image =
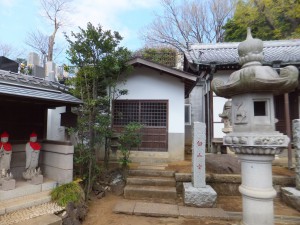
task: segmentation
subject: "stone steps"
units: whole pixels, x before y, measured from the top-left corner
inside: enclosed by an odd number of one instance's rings
[[[155,202],[159,201],[160,202],[165,202],[171,203],[176,202],[177,194],[176,189],[175,187],[161,186],[153,186],[133,185],[126,185],[125,189],[124,190],[124,197],[127,199],[151,200]]]
[[[151,177],[137,176],[127,177],[127,184],[130,185],[134,185],[151,186],[169,186],[174,187],[176,186],[176,182],[174,178],[170,177]]]
[[[177,197],[175,175],[175,171],[167,171],[160,169],[139,169],[131,170],[128,171],[127,184],[124,190],[124,196],[126,199],[145,200],[149,200],[153,202],[168,203],[176,203]],[[153,164],[154,168],[158,166],[157,164]],[[153,165],[146,164],[150,167]],[[141,165],[145,167],[145,164]]]
[[[41,192],[29,195],[19,197],[11,199],[4,200],[0,202],[0,215],[13,212],[21,209],[28,208],[34,206],[39,205],[50,202],[51,201],[50,192],[51,191],[43,191],[45,192]]]

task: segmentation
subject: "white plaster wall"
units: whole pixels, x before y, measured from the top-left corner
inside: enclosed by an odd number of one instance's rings
[[[47,140],[64,141],[65,141],[65,127],[61,126],[60,127],[61,117],[61,113],[67,112],[66,111],[66,107],[58,107],[55,109],[48,109],[47,131]]]
[[[141,68],[135,69],[134,73],[130,75],[127,79],[126,83],[118,85],[118,88],[123,89],[128,89],[129,93],[126,95],[120,97],[119,99],[137,99],[160,100],[169,100],[169,117],[168,126],[169,133],[184,133],[184,83],[177,78],[166,75],[161,75],[157,72],[143,67]]]

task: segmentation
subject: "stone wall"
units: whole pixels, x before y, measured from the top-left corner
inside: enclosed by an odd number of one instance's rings
[[[236,174],[206,174],[206,183],[212,187],[217,193],[218,195],[233,196],[240,195],[239,188],[241,184],[241,176]],[[273,186],[277,193],[277,197],[279,197],[281,193],[281,187],[295,186],[295,178],[293,177],[277,176],[273,176]],[[191,182],[191,173],[176,173],[175,176],[177,193],[182,193],[183,189],[183,182]]]
[[[40,163],[42,170],[44,176],[56,181],[60,184],[71,182],[73,179],[73,162],[74,146],[69,143],[65,142],[52,142],[48,141],[50,142],[43,143],[40,158]]]

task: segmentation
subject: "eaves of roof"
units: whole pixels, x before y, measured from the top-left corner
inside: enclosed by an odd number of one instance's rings
[[[185,96],[188,96],[191,91],[196,84],[198,80],[198,77],[190,73],[184,72],[184,71],[168,67],[161,64],[157,63],[138,57],[137,57],[127,61],[128,65],[131,65],[135,67],[138,66],[144,66],[149,68],[160,72],[169,76],[172,76],[177,78],[184,82],[185,86]]]
[[[190,50],[185,52],[185,56],[189,63],[193,64],[204,65],[208,65],[212,63],[219,65],[228,65],[239,64],[238,49],[239,42],[233,42],[231,43],[203,44],[196,44],[192,45]],[[300,64],[300,39],[293,40],[287,40],[267,41],[263,41],[264,48],[263,49],[264,55],[264,59],[263,64],[272,64],[275,62],[279,62],[283,65],[290,64]]]
[[[58,83],[35,77],[21,74],[12,73],[8,71],[0,70],[0,95],[15,97],[35,99],[37,100],[49,102],[59,105],[65,104],[66,105],[77,105],[82,104],[82,101],[78,99],[70,94],[65,91],[67,91],[67,87]]]

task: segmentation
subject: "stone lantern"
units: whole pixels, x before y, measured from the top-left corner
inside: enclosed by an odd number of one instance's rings
[[[272,163],[275,154],[279,154],[283,150],[287,148],[290,138],[274,130],[276,121],[274,113],[274,105],[273,94],[280,94],[291,91],[298,86],[298,69],[292,65],[281,69],[279,74],[269,66],[262,66],[263,56],[263,43],[261,40],[252,38],[250,29],[248,27],[247,34],[247,39],[239,44],[238,49],[239,58],[242,68],[232,73],[227,82],[217,79],[212,80],[212,90],[219,96],[232,99],[232,113],[231,118],[233,130],[223,138],[223,144],[228,146],[230,150],[236,153],[241,161],[242,184],[239,188],[243,199],[243,220],[242,224],[249,225],[269,225],[274,224],[273,199],[277,194],[272,185]]]

